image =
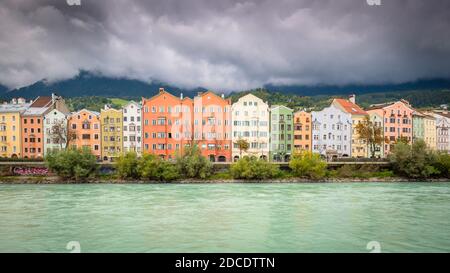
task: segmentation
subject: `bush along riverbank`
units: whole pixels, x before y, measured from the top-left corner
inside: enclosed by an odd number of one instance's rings
[[[274,183],[339,182],[381,182],[450,181],[450,155],[435,152],[428,149],[423,141],[418,141],[410,145],[403,143],[398,143],[389,157],[390,165],[381,167],[376,165],[344,165],[336,169],[328,169],[327,164],[319,155],[308,152],[295,153],[292,157],[288,169],[283,170],[277,165],[252,157],[244,157],[231,165],[229,169],[216,169],[208,159],[202,156],[198,147],[187,148],[183,155],[177,156],[174,162],[165,161],[156,156],[147,154],[139,158],[135,153],[128,153],[119,157],[114,166],[114,171],[106,174],[100,172],[94,156],[87,150],[68,150],[50,154],[45,159],[46,165],[52,173],[48,175],[28,177],[24,176],[6,176],[0,177],[0,183],[7,184],[13,184],[17,183],[26,184],[83,183],[260,183],[265,182]]]

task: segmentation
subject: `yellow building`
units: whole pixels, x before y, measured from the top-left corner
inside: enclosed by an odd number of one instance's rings
[[[339,108],[345,112],[351,114],[352,118],[352,133],[351,152],[351,156],[356,158],[367,157],[367,144],[365,140],[361,139],[357,132],[356,127],[359,123],[363,122],[368,115],[368,113],[358,106],[355,101],[356,97],[354,94],[348,100],[344,99],[334,99],[332,104]]]
[[[106,108],[101,110],[100,117],[102,136],[101,149],[102,159],[105,161],[112,161],[122,153],[123,143],[123,117],[122,110],[113,109],[108,106],[104,106]]]
[[[22,157],[21,150],[22,152],[21,137],[21,130],[20,126],[21,122],[20,115],[31,105],[25,102],[25,99],[20,98],[18,99],[14,99],[9,103],[5,103],[0,106],[0,156],[10,158],[18,158]]]
[[[437,146],[436,137],[437,133],[436,124],[436,120],[434,116],[425,114],[424,119],[424,140],[428,147],[433,150],[436,150]]]

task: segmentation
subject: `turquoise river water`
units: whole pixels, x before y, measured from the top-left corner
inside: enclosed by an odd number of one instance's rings
[[[353,183],[335,184],[233,184],[101,185],[0,185],[0,252],[70,252],[66,248],[68,243],[74,241],[79,243],[81,252],[369,252],[366,244],[375,240],[383,252],[450,252],[450,183]]]

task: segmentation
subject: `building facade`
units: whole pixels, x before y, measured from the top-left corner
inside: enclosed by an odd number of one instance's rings
[[[141,104],[132,101],[125,105],[122,110],[123,112],[123,152],[134,152],[141,156],[142,148],[142,119]]]
[[[43,122],[44,116],[51,108],[53,103],[52,101],[52,97],[38,97],[26,110],[21,117],[22,150],[22,154],[24,158],[44,158],[44,143]]]
[[[384,139],[384,118],[376,112],[371,112],[373,113],[369,113],[370,120],[375,127],[380,128],[382,139]],[[372,147],[367,147],[367,156],[368,158],[372,157],[372,153],[372,149],[374,149],[374,154],[373,156],[376,158],[383,158],[385,157],[384,152],[384,140],[383,142],[379,144],[375,144],[375,147],[371,148]]]
[[[351,157],[352,125],[352,117],[350,113],[345,112],[333,104],[319,112],[312,112],[312,133],[313,137],[312,142],[313,147],[312,151],[319,154],[328,159],[343,157]]]
[[[417,141],[418,140],[424,140],[424,133],[425,135],[424,124],[425,114],[422,113],[418,111],[414,111],[413,114],[413,143]]]
[[[69,113],[64,113],[57,109],[53,109],[44,115],[43,129],[44,131],[44,156],[49,153],[53,151],[59,151],[63,150],[67,148],[68,122]]]
[[[213,162],[230,162],[232,159],[232,140],[231,135],[232,131],[231,112],[231,99],[225,99],[224,95],[219,96],[210,91],[204,93],[200,93],[194,97],[194,114],[193,118],[194,122],[194,141],[202,151],[202,155],[208,158]]]
[[[101,110],[100,115],[101,133],[102,131],[101,151],[102,161],[112,161],[118,157],[122,154],[123,140],[123,135],[122,131],[123,127],[123,115],[122,110],[115,109],[110,107],[109,105],[105,105],[104,109]]]
[[[101,157],[101,134],[100,113],[84,109],[71,114],[68,122],[69,126],[68,135],[68,146],[73,149],[89,149],[99,160]]]
[[[351,115],[352,121],[352,135],[351,156],[358,158],[367,157],[367,145],[366,140],[361,138],[357,130],[358,124],[363,123],[368,115],[368,113],[361,108],[356,104],[356,96],[351,94],[349,100],[341,99],[334,99],[332,104],[339,108],[345,112]]]
[[[22,158],[22,149],[21,126],[21,114],[32,104],[27,102],[22,98],[17,99],[13,99],[10,103],[5,103],[0,106],[0,156],[7,158]]]
[[[270,110],[268,105],[261,99],[251,94],[249,94],[240,98],[237,102],[232,105],[232,156],[235,161],[244,156],[255,156],[255,157],[268,160],[269,155],[270,133]],[[248,150],[245,151],[239,148],[238,141],[242,139],[246,141],[249,145]]]
[[[304,111],[299,111],[294,113],[294,139],[293,143],[294,145],[294,149],[296,152],[301,151],[312,151],[312,122],[311,113]]]
[[[271,130],[270,149],[270,160],[278,162],[285,162],[289,161],[292,155],[293,151],[294,130],[293,125],[293,109],[283,106],[277,105],[279,106],[273,106],[270,111],[271,113],[270,126]]]
[[[433,115],[436,119],[436,149],[441,152],[445,152],[450,153],[450,115],[445,111],[446,112],[433,113]]]
[[[385,104],[375,105],[371,106],[367,112],[370,113],[376,113],[383,117],[384,121],[384,138],[385,136],[384,151],[386,157],[392,150],[395,144],[399,141],[403,141],[409,143],[411,143],[413,139],[413,117],[412,117],[414,110],[409,103],[405,100],[401,100],[399,101]]]
[[[161,88],[158,94],[149,99],[142,98],[142,111],[143,153],[150,153],[158,156],[163,159],[174,160],[177,154],[182,154],[186,146],[192,145],[193,139],[192,127],[193,109],[193,101],[188,98],[184,98],[181,94],[178,98]]]
[[[427,145],[430,149],[435,150],[437,149],[437,139],[436,141],[437,133],[436,119],[433,115],[425,114],[424,121],[424,140]]]

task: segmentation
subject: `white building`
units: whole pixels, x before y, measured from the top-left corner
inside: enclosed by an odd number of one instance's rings
[[[68,131],[67,132],[68,124],[68,114],[60,111],[56,109],[53,109],[44,115],[44,122],[43,126],[44,134],[44,156],[52,151],[57,151],[62,150],[66,148]]]
[[[268,104],[261,99],[251,94],[249,94],[240,98],[237,102],[232,105],[232,156],[233,160],[237,160],[242,156],[255,156],[259,158],[267,159],[269,156],[270,132],[270,112]],[[243,139],[247,141],[249,145],[249,149],[246,151],[241,151],[237,142],[239,139]]]
[[[319,112],[312,111],[312,150],[314,153],[318,153],[327,158],[330,159],[334,157],[351,157],[352,125],[352,115],[343,111],[334,105],[332,105]]]
[[[123,150],[126,154],[126,152],[134,151],[139,155],[141,155],[142,147],[142,141],[141,137],[142,135],[141,116],[142,116],[141,109],[141,104],[132,101],[123,107]]]
[[[438,151],[442,152],[446,152],[450,153],[450,116],[449,112],[445,111],[441,112],[433,113],[432,114],[436,119],[436,147]]]

